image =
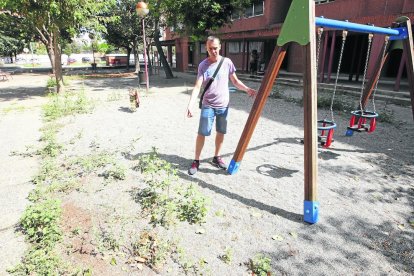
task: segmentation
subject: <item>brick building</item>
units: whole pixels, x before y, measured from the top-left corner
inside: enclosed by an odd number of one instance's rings
[[[281,0],[266,0],[258,2],[246,10],[242,16],[232,16],[232,24],[218,30],[214,34],[222,39],[222,54],[232,59],[237,69],[245,72],[249,71],[249,54],[253,50],[257,50],[259,54],[259,69],[265,70],[273,51],[284,20],[289,9],[291,1]],[[315,0],[316,16],[339,20],[348,20],[352,22],[363,24],[371,24],[381,27],[389,27],[399,16],[408,16],[413,24],[414,18],[414,0]],[[173,31],[167,30],[163,45],[168,47],[168,60],[172,63],[174,52],[177,71],[186,71],[191,68],[195,68],[201,59],[207,56],[203,42],[190,42],[188,38],[176,36]],[[350,80],[359,78],[364,69],[364,62],[367,54],[368,34],[349,33],[346,44],[341,72],[348,74]],[[319,68],[325,74],[319,74],[320,80],[325,81],[331,77],[331,73],[336,71],[341,41],[341,31],[335,30],[324,30],[321,41]],[[401,50],[392,51],[388,64],[384,65],[383,76],[395,78],[399,82],[400,77],[404,78],[406,74],[403,65],[405,60]],[[302,72],[302,62],[300,45],[291,44],[281,69],[290,72]],[[373,41],[371,57],[377,58],[381,48],[381,36],[376,36]],[[370,62],[371,66],[375,62]]]

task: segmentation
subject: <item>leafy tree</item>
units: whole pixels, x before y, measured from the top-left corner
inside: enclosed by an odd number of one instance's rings
[[[164,15],[167,21],[168,26],[174,26],[180,32],[191,36],[194,38],[203,38],[207,35],[209,31],[214,31],[230,22],[230,15],[238,12],[255,2],[258,2],[255,0],[163,0],[164,4],[167,8]]]
[[[20,18],[11,16],[11,13],[0,13],[0,55],[12,57],[17,55],[17,51],[18,52],[22,51],[27,41],[30,41],[30,34],[21,30],[22,21]]]
[[[14,15],[23,19],[25,29],[33,32],[47,48],[48,55],[52,65],[52,70],[55,75],[58,93],[64,89],[63,81],[61,57],[62,51],[62,39],[67,39],[72,36],[82,27],[99,28],[98,19],[101,14],[112,7],[116,0],[67,0],[63,1],[59,0],[0,0],[0,9],[9,11]]]
[[[127,51],[128,61],[132,52],[134,53],[136,70],[139,71],[138,45],[140,41],[142,41],[143,34],[141,20],[136,13],[136,8],[137,0],[118,0],[115,8],[111,11],[111,15],[115,17],[116,19],[105,24],[107,31],[104,35],[104,38],[111,44],[119,48],[123,48]],[[145,21],[146,35],[147,40],[153,38],[153,22],[152,17],[147,17]],[[127,64],[127,68],[129,68],[129,64]]]
[[[154,19],[154,38],[155,44],[160,55],[160,60],[164,68],[167,78],[172,77],[172,73],[164,54],[161,45],[159,38],[161,37],[160,32],[160,28],[170,27],[174,27],[177,32],[191,37],[193,40],[197,41],[205,38],[209,31],[213,31],[231,22],[230,15],[238,12],[257,0],[150,0],[150,14]]]

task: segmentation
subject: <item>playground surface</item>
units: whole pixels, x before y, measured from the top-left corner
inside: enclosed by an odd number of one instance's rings
[[[318,194],[320,205],[320,221],[312,225],[303,222],[304,177],[303,172],[303,108],[293,101],[282,98],[269,98],[243,159],[239,172],[231,176],[209,164],[214,148],[214,136],[206,140],[199,172],[192,178],[186,173],[193,157],[199,111],[191,120],[185,117],[188,100],[195,79],[194,75],[175,73],[176,78],[167,81],[162,74],[150,77],[150,93],[141,93],[141,104],[136,112],[130,112],[128,89],[137,86],[136,76],[127,73],[121,77],[91,78],[72,80],[69,89],[75,91],[83,89],[89,99],[93,99],[94,108],[90,113],[64,117],[58,121],[62,125],[56,138],[65,148],[59,157],[61,161],[102,151],[110,152],[126,169],[126,176],[123,180],[107,182],[97,174],[85,176],[81,182],[81,186],[57,195],[62,201],[63,211],[62,228],[67,235],[61,249],[64,260],[91,269],[94,275],[156,275],[154,271],[137,261],[130,262],[130,243],[145,230],[153,232],[178,248],[157,271],[160,275],[182,275],[186,272],[191,275],[250,275],[249,262],[260,254],[270,258],[272,275],[412,275],[414,271],[414,125],[410,108],[377,102],[378,113],[385,106],[392,116],[391,123],[379,123],[374,133],[357,133],[350,137],[344,136],[349,117],[347,112],[336,113],[337,130],[331,149],[318,149]],[[0,244],[0,275],[7,275],[5,270],[18,262],[27,246],[21,233],[14,230],[23,211],[29,203],[26,198],[33,186],[30,181],[38,171],[41,160],[37,155],[16,154],[40,147],[40,129],[43,125],[41,107],[47,100],[44,96],[47,75],[14,75],[12,80],[0,83],[0,170],[0,193],[7,196],[1,202],[0,240],[7,242]],[[185,184],[193,183],[211,201],[205,223],[195,224],[180,222],[168,228],[157,226],[153,228],[141,214],[141,208],[135,197],[136,190],[145,187],[142,174],[136,170],[137,158],[151,152],[155,146],[159,157],[177,167],[178,182]],[[228,130],[221,155],[228,163],[231,159],[254,101],[244,93],[236,92],[231,94]],[[283,92],[290,97],[297,97],[302,93],[298,88],[282,87]],[[117,241],[117,250],[103,249],[102,244],[107,240]],[[259,88],[260,83],[250,83],[253,88]],[[71,236],[75,231],[79,234],[78,238]],[[327,110],[319,110],[321,117]]]

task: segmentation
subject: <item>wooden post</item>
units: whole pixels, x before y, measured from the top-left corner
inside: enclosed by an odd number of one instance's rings
[[[270,92],[281,66],[286,53],[287,45],[292,42],[296,42],[304,47],[304,97],[304,153],[305,157],[304,168],[304,188],[305,192],[304,209],[304,221],[310,223],[316,223],[319,218],[319,203],[317,200],[317,146],[317,87],[316,54],[315,19],[315,2],[312,0],[293,0],[277,41],[277,46],[274,51],[268,68],[265,75],[253,106],[232,160],[229,165],[228,172],[232,174],[237,172],[241,161],[268,96]]]
[[[414,118],[414,62],[413,39],[411,23],[409,18],[407,17],[401,17],[397,19],[398,24],[399,23],[404,23],[405,27],[407,28],[408,38],[404,40],[403,41],[403,49],[406,54],[407,60],[406,64],[407,66],[407,75],[409,87],[409,92],[410,90],[412,108],[413,120]]]
[[[304,106],[304,221],[310,223],[316,223],[319,218],[319,203],[317,197],[317,175],[318,171],[317,158],[318,141],[317,140],[318,133],[317,124],[317,84],[316,59],[316,48],[315,25],[315,10],[314,1],[311,2],[309,10],[309,28],[310,40],[309,44],[305,46],[303,51],[304,55],[304,78],[303,76],[304,88],[303,100]]]
[[[330,81],[332,71],[332,67],[333,63],[334,53],[336,37],[336,32],[335,30],[330,32],[332,32],[332,37],[330,53],[329,57],[328,66],[327,79],[327,83],[331,82]]]
[[[378,82],[382,68],[388,58],[389,54],[388,49],[390,48],[384,49],[384,45],[383,44],[382,49],[383,49],[380,54],[372,71],[372,74],[364,89],[361,101],[362,106],[358,106],[360,110],[365,110],[366,107],[374,89],[377,82]],[[382,53],[385,49],[385,53],[382,57]]]
[[[406,66],[407,56],[406,58],[406,54],[403,50],[398,71],[396,78],[395,84],[394,87],[394,91],[399,91],[400,87],[401,80],[404,68]]]
[[[237,147],[232,160],[227,171],[231,174],[233,174],[237,172],[247,147],[262,111],[278,74],[284,58],[286,53],[286,47],[280,47],[276,46],[258,92],[254,103],[251,110]]]

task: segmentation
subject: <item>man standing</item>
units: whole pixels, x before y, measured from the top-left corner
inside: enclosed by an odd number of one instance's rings
[[[209,87],[205,92],[202,103],[198,133],[196,141],[195,153],[195,157],[188,171],[189,175],[194,175],[198,171],[200,163],[200,157],[205,141],[205,137],[210,135],[215,118],[216,120],[216,127],[215,150],[214,156],[211,163],[221,169],[227,169],[226,165],[220,156],[220,152],[224,139],[224,135],[227,130],[227,120],[229,101],[228,79],[230,79],[235,87],[246,92],[250,96],[256,96],[256,91],[248,87],[237,78],[235,66],[231,60],[220,56],[219,52],[221,48],[220,41],[217,37],[209,36],[206,42],[206,49],[208,53],[208,58],[204,59],[199,65],[197,78],[189,102],[187,109],[187,117],[192,117],[194,105],[202,85],[205,86],[212,77],[220,62],[221,58],[224,59],[222,64],[216,76]]]

